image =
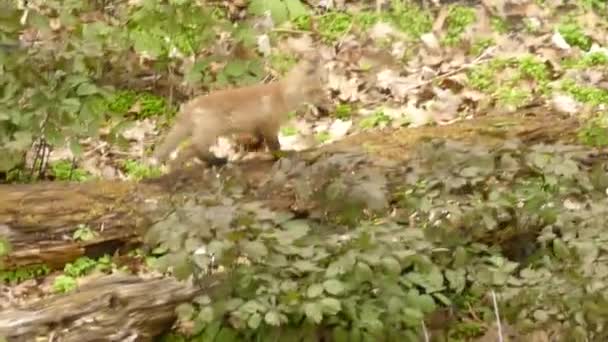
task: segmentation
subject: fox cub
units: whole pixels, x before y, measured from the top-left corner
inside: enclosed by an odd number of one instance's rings
[[[324,69],[319,57],[305,57],[294,66],[282,79],[273,82],[217,91],[196,97],[181,105],[180,109],[173,126],[162,143],[153,153],[154,164],[165,162],[171,153],[186,139],[191,138],[191,144],[182,151],[174,163],[179,166],[193,157],[197,157],[208,164],[219,165],[228,161],[224,158],[218,158],[208,149],[216,142],[218,137],[244,133],[252,135],[262,140],[271,152],[280,151],[280,144],[277,136],[280,128],[288,119],[288,113],[295,110],[304,103],[317,105],[325,101],[324,82],[325,84]]]

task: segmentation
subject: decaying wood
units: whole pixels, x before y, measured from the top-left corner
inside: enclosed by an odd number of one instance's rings
[[[83,255],[95,256],[124,245],[139,242],[139,236],[135,228],[141,225],[141,196],[151,195],[142,193],[135,183],[103,182],[84,183],[41,183],[30,185],[0,185],[0,234],[9,240],[13,250],[9,257],[5,259],[5,266],[11,267],[42,263],[52,267],[62,267],[66,262],[70,262]],[[82,223],[98,233],[98,237],[89,241],[75,241],[72,234]]]
[[[181,303],[191,301],[194,297],[211,289],[218,284],[214,278],[210,278],[206,285],[201,287],[169,278],[142,279],[136,276],[121,274],[93,278],[89,283],[80,286],[78,290],[71,293],[41,299],[20,308],[7,309],[0,312],[0,336],[4,336],[8,341],[27,342],[40,340],[47,341],[81,342],[90,341],[150,341],[169,327],[175,319],[175,306]]]
[[[94,181],[83,183],[39,183],[28,185],[0,185],[0,234],[8,239],[14,249],[3,261],[8,268],[43,263],[51,267],[59,267],[83,255],[96,256],[106,253],[111,253],[122,246],[136,244],[141,240],[141,233],[153,219],[150,214],[163,215],[157,208],[151,209],[149,203],[154,202],[171,203],[171,197],[185,188],[204,187],[208,180],[200,169],[190,169],[163,176],[158,179],[139,183],[108,181]],[[427,137],[439,137],[469,141],[481,144],[492,144],[514,137],[531,142],[563,140],[570,141],[577,129],[576,121],[570,120],[559,120],[553,115],[542,115],[528,116],[523,114],[506,117],[488,117],[446,126],[394,130],[388,132],[366,133],[348,138],[327,147],[301,153],[304,157],[356,148],[376,156],[396,160],[407,158],[418,142]],[[249,184],[255,187],[269,172],[273,163],[269,161],[251,161],[238,166]],[[79,224],[85,224],[100,235],[91,241],[75,241],[72,237]],[[291,198],[273,198],[269,205],[284,210],[290,207]]]

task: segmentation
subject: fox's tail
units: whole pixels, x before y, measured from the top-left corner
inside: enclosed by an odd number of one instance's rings
[[[167,158],[179,145],[183,141],[190,135],[191,135],[192,127],[189,125],[177,122],[170,130],[161,145],[156,148],[152,156],[160,163],[164,162]]]

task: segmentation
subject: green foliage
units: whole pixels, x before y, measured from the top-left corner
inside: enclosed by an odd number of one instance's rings
[[[575,81],[570,79],[567,79],[561,82],[561,90],[562,90],[572,95],[577,101],[590,104],[595,106],[608,103],[608,90],[594,87],[590,86],[586,86],[578,85]]]
[[[499,87],[496,91],[496,97],[500,106],[512,107],[516,108],[523,105],[529,101],[532,97],[530,92],[524,89],[520,89],[515,87],[509,86],[505,86],[503,87]]]
[[[533,56],[529,55],[525,56],[517,61],[519,74],[520,77],[534,80],[538,82],[544,82],[548,80],[550,75],[549,69],[545,63],[541,60]]]
[[[129,113],[133,113],[137,119],[141,119],[151,117],[164,115],[171,111],[167,102],[164,98],[146,92],[140,93],[128,90],[124,90],[115,92],[108,101],[108,107],[111,112],[123,116]]]
[[[69,263],[64,266],[64,273],[68,276],[75,277],[73,278],[79,277],[85,275],[91,271],[97,265],[96,261],[87,257],[80,257],[72,263]]]
[[[276,25],[279,25],[289,20],[293,20],[299,17],[308,15],[309,11],[300,0],[253,0],[249,2],[248,10],[250,14],[262,16],[268,11]]]
[[[149,1],[144,1],[140,7],[132,6],[133,10],[128,17],[128,24],[129,40],[136,51],[160,60],[166,60],[176,53],[189,54],[195,53],[215,35],[211,25],[215,24],[214,18],[205,6],[200,6],[194,1],[171,1],[167,2]]]
[[[18,159],[37,137],[44,136],[53,145],[62,144],[68,142],[75,152],[79,151],[76,137],[83,135],[93,136],[104,118],[105,108],[105,100],[109,89],[96,85],[98,74],[100,57],[113,51],[109,43],[117,32],[101,23],[81,23],[74,16],[86,9],[83,1],[66,6],[60,6],[54,2],[45,4],[58,13],[63,25],[72,32],[68,44],[55,43],[50,41],[24,49],[18,49],[9,53],[0,50],[0,65],[3,71],[0,87],[3,91],[0,120],[0,170],[8,170],[15,166]],[[3,17],[0,35],[15,40],[22,29],[16,23],[21,15],[21,10],[15,10],[17,16]],[[27,26],[49,31],[49,19],[37,11],[30,11]]]
[[[500,106],[518,107],[527,103],[533,99],[535,94],[545,94],[548,90],[548,85],[551,78],[551,72],[547,65],[541,60],[533,56],[530,55],[519,58],[501,59],[494,59],[486,63],[471,69],[467,74],[469,86],[489,94],[497,100]],[[528,87],[519,88],[518,86],[521,81],[526,82],[535,81],[537,87],[532,89]],[[499,73],[500,77],[496,78]]]
[[[32,279],[43,277],[50,273],[50,269],[45,265],[30,265],[26,266],[20,267],[14,270],[0,270],[0,282],[7,284],[17,284],[27,280]]]
[[[334,42],[338,40],[344,36],[352,29],[353,23],[353,16],[347,13],[339,12],[329,12],[322,15],[317,18],[318,28],[321,38],[325,42]]]
[[[89,241],[95,239],[98,235],[97,233],[88,226],[84,224],[79,224],[73,234],[72,239],[76,241]]]
[[[94,271],[94,270],[102,272],[109,272],[115,266],[112,262],[110,256],[106,255],[96,260],[86,257],[77,258],[73,263],[69,263],[64,266],[64,274],[57,276],[54,281],[53,286],[54,291],[58,293],[65,293],[74,290],[77,286],[77,278],[84,276]]]
[[[604,67],[608,66],[608,56],[605,52],[601,51],[597,51],[593,52],[587,53],[582,58],[574,59],[567,59],[562,62],[562,66],[566,68],[577,68],[579,69],[597,67]]]
[[[498,33],[505,34],[509,32],[509,26],[506,20],[500,17],[494,16],[490,19],[490,22],[492,29]]]
[[[397,28],[406,33],[412,38],[417,39],[423,34],[431,31],[433,22],[432,15],[427,11],[421,9],[420,7],[408,2],[393,0],[391,5],[392,10],[389,14],[389,18],[392,23],[394,23]]]
[[[579,129],[578,136],[579,141],[586,145],[598,147],[604,147],[608,146],[608,116],[606,113],[602,113],[589,120]]]
[[[316,134],[315,137],[318,142],[323,143],[327,142],[331,137],[329,133],[326,131],[321,131]]]
[[[337,118],[345,120],[351,118],[353,109],[351,105],[347,103],[340,103],[336,108],[334,114]]]
[[[385,114],[382,110],[380,110],[362,119],[359,123],[360,127],[366,129],[368,129],[382,125],[386,125],[392,121],[390,117]]]
[[[421,320],[438,308],[449,307],[462,313],[473,307],[485,323],[459,323],[450,338],[478,337],[494,320],[491,304],[483,299],[492,288],[498,293],[500,310],[506,320],[521,327],[539,325],[547,318],[561,322],[569,333],[579,333],[581,325],[593,328],[584,330],[585,337],[593,340],[606,314],[594,307],[571,303],[603,303],[601,286],[588,292],[590,281],[607,278],[603,268],[604,218],[608,212],[606,159],[590,157],[586,150],[573,146],[527,146],[512,140],[492,149],[442,140],[422,143],[409,161],[390,171],[375,168],[363,154],[342,153],[326,156],[306,164],[294,157],[285,159],[273,172],[263,192],[292,188],[300,206],[310,208],[309,217],[296,219],[293,214],[273,210],[256,201],[232,201],[250,191],[237,174],[230,182],[214,182],[197,192],[197,199],[187,199],[176,211],[150,229],[145,241],[167,251],[155,264],[163,270],[173,267],[174,275],[184,278],[193,273],[203,281],[209,271],[218,267],[225,269],[229,278],[216,295],[202,295],[190,306],[179,307],[180,320],[194,321],[198,338],[214,341],[219,331],[235,340],[268,338],[280,333],[296,338],[317,338],[326,331],[350,341],[364,335],[374,340],[413,340],[421,336]],[[294,178],[287,180],[279,175],[290,174]],[[385,214],[391,202],[391,214]]]
[[[54,279],[53,286],[53,291],[56,293],[65,293],[70,292],[76,289],[77,285],[77,283],[76,279],[70,276],[64,275],[59,275]]]
[[[471,48],[471,54],[476,55],[476,56],[481,54],[486,49],[494,44],[494,40],[491,38],[484,38],[480,39],[477,39],[473,44]]]
[[[252,84],[259,81],[264,74],[264,67],[262,61],[258,60],[247,60],[231,59],[217,75],[217,79],[215,81],[214,86],[224,88],[229,85],[243,85]]]
[[[447,24],[445,36],[443,38],[443,42],[449,45],[455,45],[459,43],[462,35],[469,26],[476,21],[476,15],[474,9],[468,7],[455,5],[455,6],[450,7],[449,13],[446,19],[446,24]]]
[[[608,4],[603,0],[580,0],[581,4],[586,8],[588,8],[598,10],[600,15],[606,15],[606,9],[608,9]]]
[[[139,161],[129,159],[123,162],[123,167],[125,171],[129,178],[138,181],[146,178],[150,178],[159,177],[162,173],[159,167],[150,166],[143,163]]]
[[[107,118],[107,114],[124,114],[133,104],[135,96],[139,102],[140,107],[136,114],[141,118],[160,114],[168,111],[164,99],[146,94],[131,94],[122,91],[112,96],[112,88],[103,86],[118,75],[120,79],[125,79],[137,72],[131,51],[154,58],[152,65],[157,71],[169,70],[174,57],[198,52],[216,34],[211,25],[219,24],[207,9],[194,1],[171,1],[167,2],[145,1],[138,5],[123,3],[113,4],[112,13],[107,13],[106,20],[82,21],[82,17],[96,10],[95,5],[85,1],[73,1],[68,4],[57,2],[41,2],[39,7],[30,9],[24,28],[17,21],[24,15],[15,3],[7,3],[3,12],[12,14],[0,17],[0,37],[5,41],[17,41],[22,29],[35,28],[50,38],[32,46],[8,52],[0,50],[0,67],[2,74],[0,85],[3,96],[0,105],[0,152],[0,171],[9,171],[20,164],[26,151],[37,138],[42,137],[52,146],[70,146],[76,155],[80,152],[78,141],[81,136],[95,137]],[[51,26],[51,14],[54,21],[59,20],[62,30],[54,32]]]
[[[65,181],[75,181],[80,182],[88,180],[92,175],[86,171],[82,169],[75,167],[72,162],[68,161],[59,161],[51,164],[51,174],[56,180]]]
[[[582,28],[579,24],[571,20],[559,25],[558,30],[568,44],[572,46],[576,46],[580,48],[585,51],[590,50],[592,43],[592,39],[585,34]]]

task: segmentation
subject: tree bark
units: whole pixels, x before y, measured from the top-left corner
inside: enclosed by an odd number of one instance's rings
[[[217,285],[216,278],[210,277],[203,288],[169,278],[142,279],[136,276],[121,274],[92,278],[89,283],[80,286],[78,290],[68,294],[53,296],[36,301],[17,309],[7,309],[0,312],[0,336],[10,341],[21,342],[42,340],[67,342],[104,341],[150,341],[169,327],[176,318],[174,309],[178,304],[191,301],[194,297],[203,293]]]

